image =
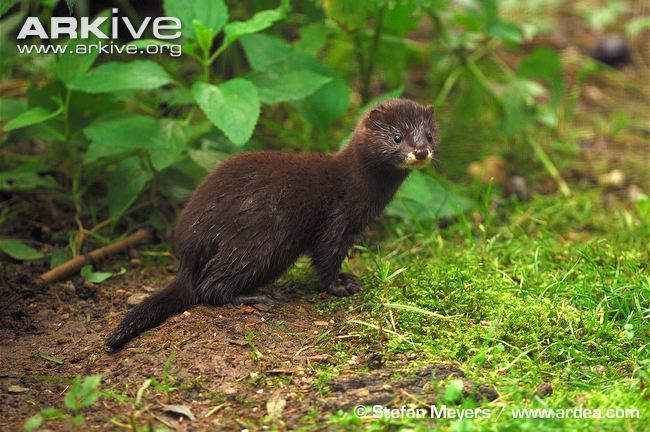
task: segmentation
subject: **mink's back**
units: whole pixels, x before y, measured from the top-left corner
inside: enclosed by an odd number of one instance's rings
[[[203,291],[220,292],[229,291],[228,286],[218,287],[218,281],[204,279],[219,275],[226,281],[237,284],[236,275],[243,274],[246,278],[239,283],[249,286],[259,286],[277,277],[301,254],[309,251],[316,240],[319,228],[335,208],[343,203],[342,166],[331,154],[291,154],[276,152],[252,152],[233,157],[222,164],[206,178],[193,194],[180,216],[176,226],[175,241],[181,260],[181,270],[188,270],[199,293]]]

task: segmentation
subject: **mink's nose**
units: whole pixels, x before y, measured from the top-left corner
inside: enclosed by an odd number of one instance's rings
[[[414,150],[414,155],[417,160],[423,160],[427,158],[429,152],[428,149],[419,149],[415,151]]]

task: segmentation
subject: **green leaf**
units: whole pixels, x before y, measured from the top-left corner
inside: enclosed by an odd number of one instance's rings
[[[50,270],[66,262],[72,258],[71,253],[66,249],[54,249],[51,254],[50,259]]]
[[[43,359],[59,365],[63,365],[64,361],[60,359],[56,358],[40,352],[35,353],[41,358]],[[46,411],[44,410],[41,412],[43,413]]]
[[[39,414],[38,414],[29,418],[24,424],[24,429],[29,432],[33,431],[37,429],[43,424],[44,420],[45,420],[43,416]]]
[[[95,49],[90,48],[90,46],[99,43],[99,38],[92,33],[87,39],[70,39],[66,44],[66,48],[64,52],[57,55],[56,59],[55,72],[56,76],[67,86],[74,80],[88,71],[96,59],[99,55],[99,51]],[[104,17],[108,18],[98,28],[108,35],[110,19],[108,19],[110,13],[106,10],[99,14],[94,18]],[[84,53],[79,51],[81,46],[86,46]],[[73,8],[68,4],[71,10]]]
[[[324,85],[332,81],[332,78],[312,72],[308,70],[300,70],[284,74],[278,74],[270,72],[262,73],[254,73],[247,77],[257,88],[261,102],[270,104],[280,102],[301,99],[315,92]]]
[[[386,214],[408,220],[414,220],[425,221],[456,216],[472,207],[472,201],[453,192],[444,187],[439,181],[418,171],[412,172],[398,191],[395,198],[386,209]]]
[[[41,410],[41,412],[42,416],[47,420],[60,418],[64,416],[65,414],[61,409],[55,408],[45,408]],[[63,364],[63,362],[60,363]]]
[[[197,19],[195,19],[191,22],[194,28],[194,32],[198,45],[203,49],[204,53],[208,53],[211,51],[214,35],[211,29],[206,26],[200,21]]]
[[[80,274],[84,279],[94,283],[99,283],[103,282],[111,277],[114,274],[110,272],[93,272],[93,268],[92,265],[85,265],[81,270]]]
[[[207,171],[211,171],[219,164],[228,158],[230,154],[223,152],[211,147],[209,143],[204,142],[200,149],[189,149],[188,153],[192,161]]]
[[[386,32],[400,37],[404,37],[410,31],[417,27],[421,21],[420,16],[421,12],[416,3],[412,1],[407,1],[405,2],[396,2],[390,5],[389,9],[385,13],[383,19],[384,28]]]
[[[346,113],[349,106],[350,93],[345,81],[315,59],[302,52],[296,50],[288,43],[280,39],[262,34],[246,35],[242,39],[242,45],[249,63],[254,70],[260,72],[267,72],[281,75],[286,74],[299,70],[309,70],[320,75],[331,77],[333,80],[324,85],[312,94],[301,100],[292,102],[292,104],[304,118],[317,128],[321,130],[326,130],[337,120]]]
[[[73,382],[65,397],[64,402],[65,406],[69,409],[76,412],[83,408],[88,407],[98,400],[100,396],[99,385],[101,381],[101,375],[84,376],[83,380],[76,378]]]
[[[52,169],[48,165],[38,162],[25,163],[10,171],[0,172],[0,190],[31,190],[37,188],[52,188],[58,185],[52,176],[44,176],[39,173]]]
[[[141,192],[152,177],[152,172],[144,168],[142,163],[138,157],[130,157],[119,162],[114,172],[112,172],[108,180],[108,191],[107,195],[109,211],[109,217],[114,221],[119,220],[122,215],[137,199]]]
[[[9,9],[20,1],[21,0],[0,0],[0,16],[4,15]]]
[[[561,101],[563,90],[563,73],[561,61],[559,53],[553,49],[545,48],[538,48],[534,50],[520,62],[517,68],[517,75],[527,78],[540,78],[547,81],[551,86],[551,99],[550,104],[552,108],[556,109],[559,105]]]
[[[130,90],[149,90],[160,87],[171,82],[171,78],[163,68],[155,62],[147,60],[138,60],[130,62],[111,62],[103,64],[91,70],[86,74],[75,79],[69,84],[69,88],[89,93],[99,93]]]
[[[506,84],[503,88],[502,101],[503,99],[504,117],[503,130],[506,135],[513,136],[523,131],[535,121],[536,117],[536,113],[541,109],[535,101],[535,97],[544,95],[546,91],[543,86],[534,81],[519,78],[515,78]]]
[[[16,239],[12,239],[0,239],[0,250],[13,258],[17,260],[34,260],[42,258],[43,254],[35,249],[25,244],[21,241]]]
[[[23,99],[9,97],[5,97],[0,104],[0,121],[5,121],[22,113],[27,110],[27,101]]]
[[[324,22],[316,22],[300,27],[299,31],[300,39],[294,43],[294,48],[311,56],[317,56],[325,45],[329,36],[333,30],[328,27]]]
[[[183,36],[196,40],[197,38],[192,22],[196,19],[210,29],[214,35],[219,33],[228,20],[228,8],[223,0],[164,0],[163,5],[166,16],[176,17],[180,19],[182,24],[181,31]]]
[[[3,129],[6,132],[44,122],[58,116],[62,111],[62,106],[53,111],[49,109],[41,107],[35,107],[18,115],[8,122],[5,125]]]
[[[255,127],[260,111],[260,103],[256,87],[250,82],[241,78],[237,78],[225,82],[217,86],[199,82],[192,87],[192,93],[197,103],[210,121],[225,134],[227,138],[236,145],[241,146],[249,140]]]
[[[332,81],[326,84],[314,93],[306,98],[292,103],[299,113],[316,128],[322,131],[328,130],[332,124],[344,115],[347,111],[349,106],[350,92],[346,82],[342,79],[337,77]]]
[[[262,11],[257,13],[249,20],[243,22],[241,21],[234,21],[227,24],[224,28],[225,39],[224,40],[222,49],[228,46],[242,36],[248,34],[257,33],[269,27],[274,23],[284,18],[289,7],[289,3],[288,0],[282,0],[280,6],[276,9]]]
[[[72,14],[73,12],[74,5],[76,0],[65,0],[68,7],[69,13]]]
[[[339,0],[328,0],[323,2],[323,7],[328,17],[336,21],[344,28],[348,30],[353,30],[362,28],[365,29],[367,25],[367,20],[368,14],[372,9],[367,2],[361,1]]]
[[[444,398],[447,403],[452,403],[456,402],[461,398],[464,385],[462,380],[458,379],[450,382],[445,389],[445,393]]]
[[[499,20],[497,20],[491,24],[488,28],[488,32],[491,36],[505,41],[514,43],[519,44],[523,42],[523,39],[517,25],[513,23]]]
[[[101,158],[132,154],[138,150],[145,150],[150,155],[152,163],[155,169],[160,171],[177,161],[180,157],[186,145],[186,137],[183,127],[177,122],[136,115],[128,117],[94,123],[84,129],[84,133],[91,141],[84,159],[84,163],[91,163]]]

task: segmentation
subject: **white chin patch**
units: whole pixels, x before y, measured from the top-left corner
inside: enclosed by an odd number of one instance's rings
[[[432,155],[430,151],[428,154],[426,159],[417,159],[412,151],[407,154],[405,161],[400,164],[400,168],[413,169],[421,169],[427,166],[432,159]]]

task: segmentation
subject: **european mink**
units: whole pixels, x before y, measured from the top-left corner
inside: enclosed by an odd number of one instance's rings
[[[254,293],[256,289],[275,280],[302,254],[309,254],[318,277],[318,288],[336,296],[348,296],[361,289],[353,275],[339,272],[341,264],[356,238],[383,210],[411,169],[420,168],[428,164],[437,148],[437,130],[432,108],[409,100],[400,99],[381,102],[374,106],[361,118],[347,147],[334,154],[292,154],[269,151],[244,153],[226,161],[208,175],[195,191],[182,211],[176,226],[174,241],[181,262],[176,278],[163,289],[133,308],[104,342],[109,348],[118,349],[141,332],[160,324],[170,316],[199,304],[213,305],[270,302],[269,296]]]

